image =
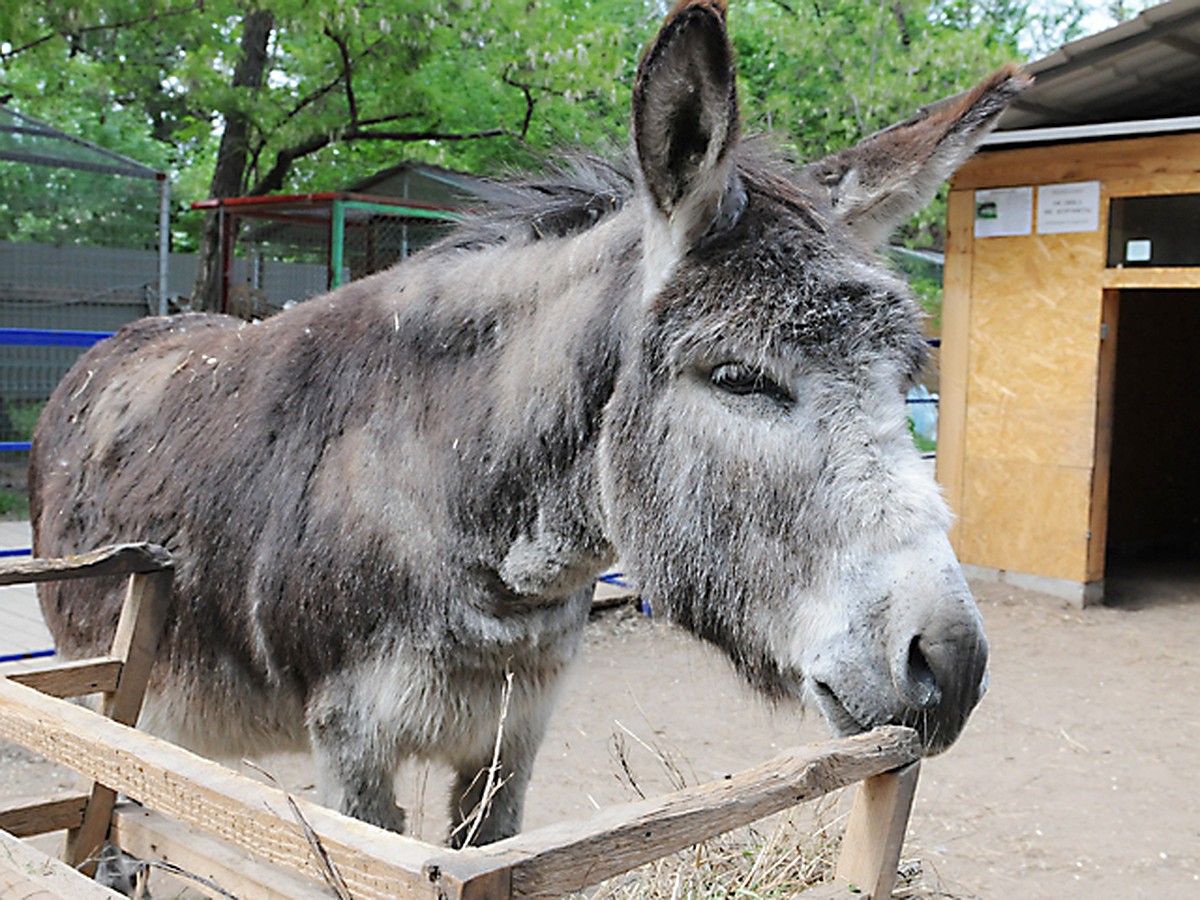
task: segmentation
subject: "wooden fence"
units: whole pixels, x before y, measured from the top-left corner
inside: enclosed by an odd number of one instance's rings
[[[150,545],[125,545],[63,560],[30,560],[0,564],[0,584],[119,574],[130,575],[126,599],[110,655],[36,670],[13,671],[0,680],[0,736],[76,770],[92,782],[91,790],[0,807],[0,896],[87,898],[119,896],[82,875],[94,872],[97,849],[105,839],[140,858],[161,860],[220,886],[211,895],[250,898],[348,897],[465,900],[556,897],[581,889],[744,824],[860,781],[838,866],[838,882],[812,895],[887,897],[891,893],[918,772],[920,749],[915,732],[897,726],[792,750],[726,779],[603,810],[588,818],[523,833],[488,846],[455,851],[382,830],[297,798],[134,729],[169,599],[173,563],[165,551]],[[40,853],[20,839],[66,828],[68,837],[62,862]],[[61,698],[98,692],[103,698],[99,713],[69,703]],[[118,792],[139,804],[114,804]]]

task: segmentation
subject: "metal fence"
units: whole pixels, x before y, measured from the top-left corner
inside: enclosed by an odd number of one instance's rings
[[[215,199],[194,203],[192,208],[219,217],[222,266],[218,308],[246,319],[267,316],[283,307],[390,267],[443,235],[448,225],[460,216],[454,210],[400,198],[336,192],[332,193]],[[277,279],[286,273],[293,279],[285,284]],[[294,280],[304,272],[305,282]]]
[[[168,273],[169,181],[164,173],[6,107],[0,107],[0,195],[0,237],[10,242],[60,246],[70,245],[129,250],[152,250],[156,255],[134,285],[116,284],[112,287],[134,287],[150,291],[156,299],[155,312],[165,311]],[[0,271],[0,284],[8,289],[22,287],[23,271],[10,260]],[[47,281],[44,272],[40,281],[66,292],[73,288],[65,270]],[[39,261],[32,256],[14,261],[37,266]]]
[[[0,239],[0,328],[111,331],[125,322],[151,312],[165,312],[169,285],[168,261],[169,183],[164,173],[4,106],[0,110]],[[19,440],[28,429],[29,408],[44,400],[81,350],[61,342],[21,339],[0,344],[0,441]]]

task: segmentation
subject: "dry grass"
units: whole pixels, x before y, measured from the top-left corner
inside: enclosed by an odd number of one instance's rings
[[[839,810],[841,791],[814,801],[737,829],[614,878],[574,896],[591,900],[717,900],[723,898],[762,900],[793,897],[833,879],[848,813]],[[610,743],[617,775],[634,798],[648,794],[639,783],[664,776],[675,789],[688,785],[686,757],[653,741],[645,741],[619,723]],[[965,900],[965,895],[948,892],[929,878],[919,860],[902,860],[893,900]],[[651,754],[656,772],[642,777],[629,757],[629,739]]]
[[[802,892],[833,880],[846,818],[837,813],[837,797],[832,795],[817,803],[765,819],[752,826],[741,828],[612,879],[575,896],[592,900],[768,900],[805,896]],[[970,895],[946,890],[924,868],[920,860],[901,860],[899,879],[892,900],[966,900]]]
[[[663,900],[667,898],[746,898],[788,898],[831,878],[840,842],[840,825],[832,813],[836,801],[826,800],[819,811],[781,814],[748,827],[736,830],[610,880],[582,894],[594,900]],[[820,824],[813,828],[814,817]]]

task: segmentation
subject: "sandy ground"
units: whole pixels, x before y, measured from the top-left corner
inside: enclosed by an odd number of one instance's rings
[[[1200,563],[1110,578],[1110,605],[1080,611],[1051,598],[1002,585],[974,584],[992,644],[991,689],[957,746],[924,764],[904,854],[921,862],[928,896],[1003,898],[1200,898],[1200,635]],[[819,718],[766,707],[741,687],[723,659],[686,636],[628,610],[601,615],[590,626],[585,650],[566,687],[537,764],[526,825],[545,825],[632,797],[620,774],[617,745],[646,793],[667,789],[670,779],[659,757],[668,757],[692,784],[764,761],[784,747],[825,737]],[[437,839],[445,828],[443,774],[417,766],[401,775],[401,794],[417,809],[410,822],[426,838]],[[0,785],[5,796],[39,791],[68,778],[12,747],[0,749]],[[274,757],[258,762],[295,790],[304,791],[312,780],[303,757]]]

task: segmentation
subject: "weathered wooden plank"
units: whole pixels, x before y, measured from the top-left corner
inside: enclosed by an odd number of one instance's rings
[[[0,564],[0,585],[32,583],[109,575],[156,572],[171,569],[175,563],[169,553],[159,546],[145,543],[136,543],[106,547],[82,554],[58,558],[7,560]]]
[[[116,689],[105,696],[101,712],[109,718],[126,725],[134,726],[141,710],[159,639],[165,625],[171,598],[173,571],[169,569],[147,573],[137,573],[131,576],[109,655],[124,662]]]
[[[332,895],[326,886],[262,862],[241,847],[217,840],[204,833],[151,810],[131,804],[118,804],[113,814],[111,841],[138,859],[161,861],[218,886],[223,890],[245,900],[328,900]],[[222,896],[202,882],[177,876],[179,881],[194,891],[214,897]],[[149,887],[154,894],[158,874],[152,872]]]
[[[457,853],[391,834],[298,800],[295,804],[356,897],[431,897],[476,900],[495,897],[548,897],[578,889],[771,813],[920,757],[917,737],[910,729],[890,728],[852,738],[798,749],[723,781],[608,810],[588,820],[541,829],[487,847]],[[293,822],[290,797],[126,726],[5,679],[0,682],[0,734],[81,772],[111,791],[118,790],[180,821],[180,827],[200,828],[308,880],[319,877],[304,830]],[[114,649],[122,651],[137,638],[125,633]],[[127,826],[126,834],[139,835],[137,826]]]
[[[166,620],[171,594],[173,570],[169,569],[131,575],[110,652],[111,657],[124,661],[115,690],[105,694],[100,713],[116,722],[131,726],[135,724],[141,709],[158,641]],[[94,858],[107,836],[116,793],[111,787],[98,783],[92,787],[92,794],[81,825],[68,833],[64,860],[89,875],[95,871]]]
[[[83,696],[88,694],[113,692],[116,688],[123,664],[121,660],[109,656],[65,662],[48,667],[10,673],[7,677],[43,693],[62,698]]]
[[[606,609],[632,602],[639,596],[639,592],[636,588],[621,586],[601,581],[597,583],[594,590],[592,608],[594,610]]]
[[[913,762],[920,757],[919,739],[912,729],[889,727],[846,739],[798,748],[729,778],[601,812],[589,818],[538,829],[440,862],[443,873],[455,873],[459,864],[478,866],[479,858],[512,862],[512,896],[524,898],[561,896],[765,816],[868,777]],[[469,884],[472,876],[465,870],[459,880]]]
[[[286,792],[261,784],[175,746],[86,710],[7,680],[0,680],[0,737],[16,742],[173,818],[243,847],[265,861],[308,878],[319,878],[305,832],[295,821]],[[356,898],[434,898],[437,890],[423,875],[425,860],[448,851],[373,827],[302,800],[294,800]]]
[[[919,775],[920,762],[915,762],[897,771],[880,774],[867,779],[858,786],[838,861],[837,878],[857,888],[863,896],[877,900],[890,897],[897,879],[899,858]]]
[[[0,829],[20,838],[30,837],[49,832],[78,827],[82,823],[85,806],[90,796],[86,793],[65,793],[60,791],[46,797],[26,798],[19,799],[0,811]]]
[[[122,900],[121,895],[100,885],[4,831],[0,831],[0,896],[8,900]]]
[[[443,850],[441,855],[429,859],[425,865],[425,877],[436,888],[438,898],[452,898],[456,900],[509,900],[512,896],[512,864],[519,859],[519,855],[507,855],[470,848],[461,851]]]

